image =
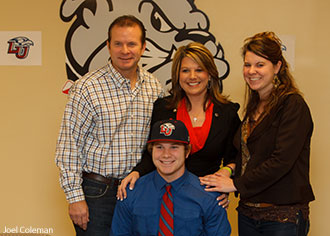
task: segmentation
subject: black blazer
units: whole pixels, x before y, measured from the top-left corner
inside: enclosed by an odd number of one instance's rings
[[[186,161],[186,168],[191,172],[198,176],[204,176],[208,174],[212,174],[218,170],[222,160],[224,165],[234,162],[237,152],[233,145],[233,138],[240,124],[240,120],[237,112],[239,108],[239,105],[235,103],[229,103],[220,105],[214,104],[212,121],[209,135],[203,148],[195,153],[189,156]],[[153,111],[151,122],[151,128],[156,121],[170,119],[176,119],[176,109],[170,110],[166,108],[167,103],[166,99],[169,97],[161,98],[155,101]],[[142,159],[133,170],[139,172],[141,176],[155,169],[155,168],[152,162],[151,156],[146,150],[142,157]]]
[[[304,203],[314,200],[314,196],[309,179],[310,155],[310,145],[313,128],[313,123],[309,109],[303,98],[297,94],[294,94],[284,97],[275,108],[260,123],[253,131],[248,139],[247,144],[251,157],[247,165],[245,173],[241,177],[241,131],[239,130],[236,135],[234,141],[235,146],[240,150],[236,160],[236,175],[234,179],[234,184],[238,190],[241,200],[250,202],[259,203],[287,204]]]

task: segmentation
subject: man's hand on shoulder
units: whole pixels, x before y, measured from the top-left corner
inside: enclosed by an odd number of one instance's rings
[[[87,228],[87,224],[89,221],[89,212],[87,204],[85,200],[77,202],[76,202],[69,204],[69,214],[74,224],[78,225],[80,227],[84,230],[88,229]]]

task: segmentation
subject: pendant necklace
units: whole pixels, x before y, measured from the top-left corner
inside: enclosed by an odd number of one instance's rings
[[[198,118],[197,120],[197,117],[193,117],[193,122],[197,122]]]

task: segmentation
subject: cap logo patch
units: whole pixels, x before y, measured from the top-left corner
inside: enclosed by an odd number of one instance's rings
[[[175,126],[171,123],[165,123],[161,125],[160,128],[160,134],[165,134],[163,135],[168,136],[172,135],[173,130],[175,130]]]

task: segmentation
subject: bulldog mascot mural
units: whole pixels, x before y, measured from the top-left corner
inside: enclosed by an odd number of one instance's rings
[[[221,79],[225,79],[229,73],[229,65],[224,56],[223,48],[209,31],[210,22],[206,14],[197,8],[193,0],[63,0],[61,5],[60,12],[61,19],[65,22],[72,22],[67,34],[65,43],[66,57],[66,67],[68,80],[75,81],[89,71],[96,69],[104,65],[109,58],[109,54],[106,46],[107,34],[109,25],[116,17],[129,14],[137,17],[143,22],[147,31],[147,47],[143,56],[140,61],[140,65],[147,70],[152,73],[160,80],[164,87],[168,87],[170,82],[171,60],[177,48],[192,41],[197,41],[203,43],[212,53],[219,71]]]

